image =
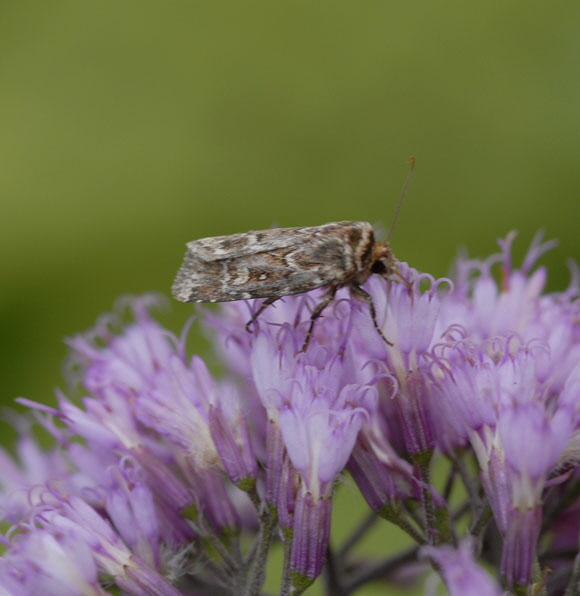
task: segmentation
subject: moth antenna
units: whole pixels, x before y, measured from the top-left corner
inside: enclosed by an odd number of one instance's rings
[[[397,221],[400,210],[413,175],[415,164],[416,159],[412,156],[406,161],[410,164],[408,173],[401,192],[397,205],[390,229],[388,234],[386,242],[389,243],[392,239]]]

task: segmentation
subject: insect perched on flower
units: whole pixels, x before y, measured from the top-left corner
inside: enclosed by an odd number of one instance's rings
[[[302,349],[307,348],[315,321],[333,299],[338,289],[347,286],[352,293],[368,303],[374,326],[385,342],[391,345],[378,326],[372,297],[360,286],[374,273],[387,278],[397,274],[397,263],[387,242],[376,242],[372,226],[366,222],[343,221],[312,227],[280,228],[200,239],[188,243],[184,262],[177,275],[172,288],[173,297],[183,302],[221,302],[259,298],[265,299],[246,326],[249,332],[251,324],[265,308],[284,296],[298,294],[325,286],[329,290],[311,313],[310,324]]]

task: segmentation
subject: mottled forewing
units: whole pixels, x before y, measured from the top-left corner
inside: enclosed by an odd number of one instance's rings
[[[352,222],[341,223],[307,228],[281,228],[198,240],[188,243],[184,262],[173,285],[173,296],[179,300],[186,302],[218,302],[254,298],[269,298],[300,293],[326,285],[339,284],[351,275],[353,266],[351,248],[347,240]]]

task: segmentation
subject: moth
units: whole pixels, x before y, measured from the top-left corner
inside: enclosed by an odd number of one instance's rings
[[[317,288],[326,287],[328,291],[312,311],[302,351],[306,350],[317,318],[332,301],[339,287],[348,287],[352,294],[367,302],[374,326],[384,341],[391,345],[377,324],[375,307],[372,298],[361,286],[373,273],[388,278],[397,274],[397,263],[388,243],[376,241],[373,227],[367,222],[343,221],[312,227],[278,228],[200,239],[188,243],[183,265],[178,272],[172,288],[173,297],[182,302],[222,302],[260,298],[265,299],[247,324],[246,329],[251,332],[250,326],[267,307],[285,296],[303,293]]]

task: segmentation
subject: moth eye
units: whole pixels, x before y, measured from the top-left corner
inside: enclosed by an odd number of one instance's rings
[[[371,265],[370,271],[374,274],[381,274],[386,273],[387,269],[386,265],[384,264],[382,260],[375,260]]]

